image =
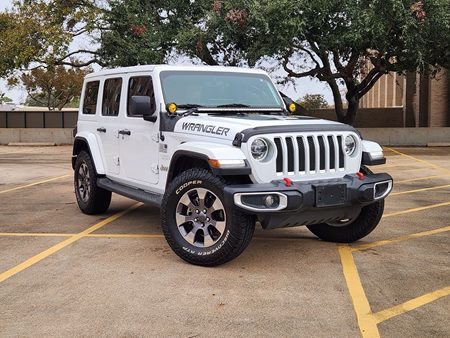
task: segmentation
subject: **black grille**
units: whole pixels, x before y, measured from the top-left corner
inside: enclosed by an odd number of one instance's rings
[[[344,154],[342,146],[343,139],[342,136],[322,135],[317,136],[295,137],[275,137],[274,140],[277,151],[276,164],[276,172],[281,173],[293,172],[296,174],[300,172],[305,172],[309,165],[309,172],[336,170],[336,160],[338,160],[338,169],[344,169]],[[296,157],[294,152],[298,151],[298,164],[295,163]],[[316,169],[316,159],[319,159],[319,167]],[[309,151],[305,151],[308,147]]]
[[[276,167],[276,171],[279,172],[283,172],[283,153],[281,144],[281,140],[279,138],[275,138],[274,140],[277,150]]]

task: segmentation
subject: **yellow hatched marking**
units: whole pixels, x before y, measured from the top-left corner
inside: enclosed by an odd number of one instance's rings
[[[56,177],[49,179],[44,180],[32,183],[26,185],[20,186],[13,188],[1,191],[0,190],[0,194],[2,194],[10,192],[15,191],[26,188],[38,185],[49,182],[65,178],[72,176],[70,175],[65,175],[57,177]]]
[[[410,155],[404,153],[392,148],[386,147],[386,149],[388,149],[397,154],[407,157],[418,162],[420,162],[439,170],[444,171],[448,173],[450,173],[450,170],[440,166],[428,161],[420,159]]]
[[[443,288],[424,295],[418,297],[401,304],[395,306],[388,309],[383,310],[373,314],[376,323],[380,323],[389,319],[413,310],[429,303],[450,295],[450,286],[448,286]]]
[[[338,245],[338,249],[343,269],[344,275],[357,319],[361,334],[363,338],[375,338],[380,336],[375,319],[373,318],[371,309],[360,279],[352,254],[350,247],[347,245]]]
[[[426,180],[430,179],[446,177],[450,176],[450,175],[433,175],[435,176],[431,176],[416,178],[411,179],[396,181],[394,182],[395,184],[411,182]]]
[[[32,257],[18,265],[0,274],[0,283],[6,280],[20,272],[30,267],[44,259],[49,256],[59,251],[69,245],[77,241],[93,232],[114,221],[144,204],[142,203],[138,203],[121,212],[115,214],[98,223],[79,233],[72,236],[61,242],[38,254]]]
[[[391,213],[383,215],[383,218],[385,218],[400,215],[410,213],[417,212],[421,211],[450,205],[450,202],[446,202],[442,203],[434,204],[422,207],[414,208],[396,212]]]
[[[412,190],[400,192],[391,193],[390,196],[395,196],[400,195],[413,193],[425,191],[436,190],[450,187],[450,184],[446,185],[438,186],[435,187],[423,188]]]
[[[365,250],[380,246],[396,243],[409,240],[420,238],[445,232],[450,231],[450,225],[445,227],[428,231],[421,232],[409,235],[397,237],[391,239],[378,241],[370,243],[356,245],[351,247],[351,251],[354,252]]]

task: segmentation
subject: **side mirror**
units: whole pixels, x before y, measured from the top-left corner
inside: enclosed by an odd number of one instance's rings
[[[144,120],[151,122],[156,122],[157,118],[154,114],[156,109],[152,107],[151,100],[149,96],[132,96],[130,102],[130,107],[129,114],[132,116],[142,116]]]

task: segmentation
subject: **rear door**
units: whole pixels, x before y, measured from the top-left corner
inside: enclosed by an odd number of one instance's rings
[[[97,136],[102,147],[103,160],[106,166],[106,175],[116,177],[120,174],[121,161],[120,160],[119,137],[119,124],[118,117],[120,109],[122,94],[122,87],[123,79],[119,77],[105,79],[102,87],[101,104],[101,113],[99,120],[97,131]]]
[[[126,78],[126,95],[124,98],[126,101],[126,107],[125,114],[121,114],[122,125],[125,126],[125,133],[120,136],[120,154],[122,171],[120,176],[124,180],[131,183],[135,186],[145,189],[157,184],[159,179],[159,171],[158,167],[159,161],[159,150],[158,146],[159,138],[159,116],[156,122],[145,121],[142,116],[134,116],[130,110],[130,101],[132,96],[149,96],[151,101],[152,109],[157,113],[152,77],[148,72],[143,74],[133,74]]]

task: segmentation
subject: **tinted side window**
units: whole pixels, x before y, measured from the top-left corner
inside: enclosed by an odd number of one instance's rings
[[[96,110],[98,97],[99,87],[99,81],[93,81],[86,83],[86,85],[82,110],[83,114],[96,114]]]
[[[122,83],[122,78],[115,78],[113,79],[108,79],[105,81],[103,94],[102,109],[102,115],[107,116],[117,116],[119,113],[120,102]]]
[[[130,78],[128,86],[128,101],[127,108],[128,116],[138,116],[136,115],[132,115],[130,110],[131,100],[131,96],[146,96],[150,97],[152,111],[154,111],[155,105],[156,105],[155,100],[154,91],[152,82],[152,78],[149,76],[142,76],[138,77],[134,77]]]

